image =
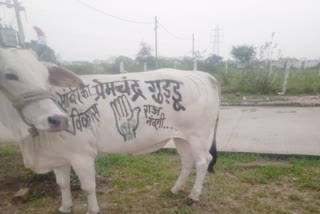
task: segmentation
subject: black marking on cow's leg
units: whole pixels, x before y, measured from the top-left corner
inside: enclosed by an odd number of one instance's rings
[[[214,168],[213,168],[216,163],[217,159],[217,155],[216,142],[216,138],[217,128],[219,120],[219,114],[217,117],[215,126],[214,131],[214,136],[213,141],[211,147],[209,151],[212,156],[212,160],[210,162],[208,166],[208,172],[210,173],[214,173]]]

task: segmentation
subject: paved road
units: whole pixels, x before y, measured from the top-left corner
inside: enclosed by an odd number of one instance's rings
[[[320,108],[275,107],[223,107],[221,111],[221,121],[218,133],[218,150],[223,151],[252,152],[265,153],[294,154],[320,155]]]
[[[289,107],[222,107],[220,113],[220,119],[217,138],[217,146],[219,151],[251,152],[258,153],[289,154],[320,155],[320,107],[309,108]],[[0,127],[0,138],[10,138],[10,135]],[[173,143],[169,143],[166,147],[172,147]]]
[[[320,107],[311,108],[287,107],[222,107],[220,113],[220,119],[217,138],[217,146],[219,151],[249,152],[258,153],[287,154],[320,155]],[[168,144],[168,147],[172,147],[174,144]]]

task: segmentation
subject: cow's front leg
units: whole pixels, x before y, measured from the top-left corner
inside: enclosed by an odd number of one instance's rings
[[[69,213],[71,212],[72,204],[73,206],[70,188],[70,169],[71,169],[70,165],[66,165],[54,169],[54,172],[56,177],[56,181],[59,186],[60,186],[61,192],[61,201],[62,199],[61,205],[59,209],[60,212],[65,213]]]
[[[99,213],[99,209],[96,196],[96,189],[95,172],[94,159],[90,157],[91,158],[82,157],[78,157],[73,161],[72,166],[75,172],[78,176],[80,180],[82,190],[86,192],[87,193],[88,207],[88,214],[95,214]]]

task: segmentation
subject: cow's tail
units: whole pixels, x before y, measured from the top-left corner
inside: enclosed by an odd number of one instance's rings
[[[212,160],[210,162],[208,166],[208,172],[210,173],[214,173],[214,168],[213,168],[216,163],[217,159],[217,154],[216,141],[217,129],[219,120],[219,116],[218,114],[216,121],[214,129],[214,134],[213,141],[211,147],[209,151],[212,156]]]
[[[214,173],[214,165],[216,164],[217,160],[217,152],[216,141],[217,131],[219,120],[219,111],[218,109],[217,116],[214,129],[214,134],[213,141],[211,147],[209,151],[212,156],[212,160],[210,162],[208,166],[208,172],[210,173]],[[215,84],[217,84],[217,87],[219,95],[219,105],[220,107],[221,97],[221,91],[219,83],[214,79]]]

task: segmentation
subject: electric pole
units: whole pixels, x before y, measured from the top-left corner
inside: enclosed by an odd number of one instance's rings
[[[21,19],[20,12],[24,10],[24,6],[23,8],[18,1],[19,0],[13,0],[13,4],[8,1],[4,2],[0,2],[0,5],[5,5],[9,8],[13,8],[15,9],[15,13],[17,22],[18,30],[19,31],[18,34],[19,41],[22,46],[24,45],[25,39],[24,31]]]
[[[14,5],[16,16],[18,26],[19,34],[19,39],[21,44],[24,45],[25,39],[24,31],[23,26],[21,20],[20,11],[24,10],[24,8],[20,6],[20,3],[18,3],[18,0],[13,0],[14,4]]]
[[[220,33],[221,29],[218,24],[217,26],[216,24],[215,30],[214,28],[214,33],[213,37],[214,35],[213,44],[213,54],[218,55],[219,57],[220,53]]]
[[[193,70],[196,71],[197,71],[197,60],[195,52],[195,38],[193,33],[192,35],[192,51],[193,65]]]
[[[155,16],[155,28],[154,26],[155,34],[155,65],[157,69],[158,67],[158,61],[157,63],[158,57],[157,42],[157,35],[158,25],[157,16]]]
[[[192,58],[195,59],[195,51],[194,47],[195,43],[194,38],[194,34],[192,34]]]

